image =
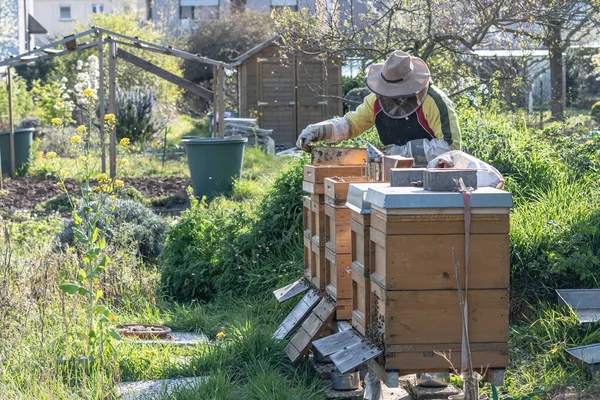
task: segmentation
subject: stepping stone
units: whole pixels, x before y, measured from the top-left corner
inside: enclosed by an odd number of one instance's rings
[[[337,400],[346,399],[363,399],[364,390],[362,389],[344,391],[340,391],[331,389],[326,389],[325,394],[325,399],[339,399]]]
[[[148,340],[138,339],[132,339],[128,341],[129,343],[144,344],[154,344],[182,346],[195,346],[199,344],[212,342],[207,336],[200,332],[195,333],[193,332],[170,332],[171,339],[152,339]]]
[[[120,400],[153,400],[158,398],[170,396],[175,391],[185,388],[194,388],[197,384],[202,383],[207,381],[208,377],[190,377],[186,378],[170,379],[148,381],[128,382],[122,383],[117,390],[117,395]]]

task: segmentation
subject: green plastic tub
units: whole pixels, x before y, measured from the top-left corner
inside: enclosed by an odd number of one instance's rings
[[[231,192],[234,179],[239,178],[241,174],[244,150],[247,138],[226,139],[220,138],[186,138],[181,141],[185,146],[187,155],[193,189],[196,196],[200,198],[204,196],[211,197],[221,194],[228,194]]]
[[[25,129],[15,129],[15,166],[17,171],[29,162],[30,151],[33,141],[33,134],[35,130],[34,128],[29,128]],[[2,174],[11,174],[10,151],[10,132],[4,131],[0,131],[0,151]]]

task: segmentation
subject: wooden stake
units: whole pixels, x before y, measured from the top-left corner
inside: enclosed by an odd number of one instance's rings
[[[109,110],[113,115],[117,116],[116,103],[116,66],[117,44],[113,42],[110,42],[109,49],[110,49],[109,56]],[[110,147],[109,151],[110,161],[110,174],[111,178],[115,178],[116,174],[116,123],[115,126],[110,133]]]
[[[106,171],[106,157],[105,140],[104,123],[105,107],[104,84],[105,86],[104,77],[104,70],[103,66],[104,64],[103,41],[103,33],[100,31],[98,34],[98,48],[99,70],[99,85],[98,92],[99,114],[99,127],[101,147],[101,168],[103,173],[107,172]]]
[[[213,114],[212,126],[213,128],[212,133],[212,137],[215,138],[217,137],[217,132],[218,110],[218,94],[219,96],[218,84],[219,76],[217,67],[213,66]]]
[[[218,67],[218,74],[219,78],[218,83],[219,83],[218,88],[219,96],[218,94],[219,109],[218,122],[219,120],[218,127],[218,137],[223,138],[224,136],[224,124],[225,104],[224,100],[225,86],[225,71],[223,67]]]
[[[10,175],[14,179],[16,171],[15,148],[15,141],[14,134],[15,136],[14,127],[14,120],[12,102],[12,88],[11,73],[11,69],[9,66],[7,69],[7,78],[8,98],[9,114],[10,134],[9,138],[10,158]]]

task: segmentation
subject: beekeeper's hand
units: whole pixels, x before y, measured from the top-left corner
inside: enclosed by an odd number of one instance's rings
[[[351,138],[350,137],[350,126],[347,119],[343,117],[328,120],[315,124],[311,124],[306,127],[299,136],[295,146],[307,152],[310,152],[309,144],[315,142],[337,142]]]
[[[305,151],[306,152],[310,151],[309,143],[321,141],[322,134],[321,133],[322,127],[315,124],[311,124],[306,127],[301,133],[298,138],[296,144],[297,147]]]

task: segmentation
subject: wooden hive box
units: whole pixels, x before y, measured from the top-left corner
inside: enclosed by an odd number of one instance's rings
[[[365,200],[364,196],[369,187],[387,187],[389,184],[372,182],[370,183],[352,183],[348,189],[348,197],[346,205],[350,211],[351,247],[352,305],[352,326],[364,336],[366,333],[366,327],[370,322],[370,265],[369,261],[370,253],[370,242],[369,238],[370,220],[370,205]]]
[[[325,281],[326,291],[336,302],[336,320],[350,320],[352,316],[351,244],[350,217],[350,209],[345,206],[349,184],[357,182],[365,182],[365,176],[357,177],[337,177],[325,179],[325,257]]]
[[[354,176],[364,174],[364,164],[359,165],[304,165],[303,190],[309,193],[310,201],[310,215],[308,212],[309,200],[305,197],[303,201],[304,209],[305,261],[305,277],[321,290],[325,291],[326,286],[325,269],[326,265],[325,250],[325,246],[327,238],[326,232],[325,209],[325,180],[327,177],[342,176]],[[307,240],[307,234],[310,234],[310,240]]]
[[[465,283],[465,236],[463,198],[461,193],[435,193],[413,188],[372,188],[366,196],[372,207],[370,222],[370,289],[371,321],[366,330],[367,336],[385,347],[384,368],[407,373],[421,371],[445,371],[451,366],[439,353],[445,353],[455,367],[460,365],[460,350],[462,338],[462,324],[452,252],[453,247],[457,254],[462,289]],[[499,368],[508,366],[508,292],[510,271],[509,248],[509,212],[513,202],[510,193],[483,187],[471,193],[471,220],[468,307],[469,333],[475,369]]]

